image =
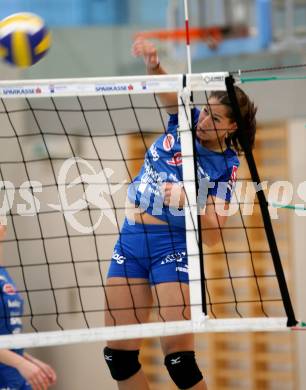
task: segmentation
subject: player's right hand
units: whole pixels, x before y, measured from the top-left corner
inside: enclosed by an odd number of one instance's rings
[[[24,358],[17,368],[20,373],[27,381],[31,386],[33,390],[47,390],[51,384],[51,383],[47,375],[42,368],[38,366]]]
[[[140,37],[136,40],[132,46],[131,53],[136,57],[143,57],[145,63],[148,69],[153,69],[157,67],[159,63],[159,60],[156,47],[153,43]]]
[[[164,199],[164,204],[167,206],[178,208],[183,208],[185,203],[185,193],[184,189],[181,184],[177,183],[166,182],[162,184],[161,188]]]

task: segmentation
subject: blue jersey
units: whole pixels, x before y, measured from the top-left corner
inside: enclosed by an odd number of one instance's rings
[[[23,300],[20,294],[18,293],[14,282],[5,268],[0,265],[0,335],[17,334],[21,332],[22,326],[22,322],[21,317],[23,313]],[[15,387],[19,389],[25,382],[23,378],[16,369],[0,363],[0,388],[5,387],[10,389]],[[23,355],[23,349],[15,349],[14,352]]]
[[[163,203],[163,197],[161,187],[164,182],[182,183],[183,179],[182,168],[182,159],[180,137],[178,130],[178,114],[172,114],[169,118],[167,132],[156,140],[151,146],[146,153],[143,166],[138,174],[128,188],[128,197],[131,202],[137,206],[143,209],[148,213],[170,224],[184,228],[185,224],[184,210],[166,206]],[[207,195],[212,195],[223,199],[228,202],[230,201],[232,192],[233,184],[236,179],[236,174],[239,162],[236,152],[228,147],[223,153],[212,151],[202,146],[196,139],[197,174],[199,182],[199,201],[203,207],[206,201]],[[193,109],[193,124],[196,126],[201,112],[197,109]]]

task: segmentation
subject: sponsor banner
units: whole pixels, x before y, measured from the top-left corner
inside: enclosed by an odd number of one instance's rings
[[[217,90],[226,90],[225,81],[226,77],[228,76],[228,72],[217,72],[213,73],[203,73],[199,75],[195,75],[189,79],[189,84],[190,90],[195,91],[199,91],[203,90],[203,88],[208,91]]]
[[[69,96],[86,94],[91,95],[95,92],[95,88],[94,84],[48,84],[46,94],[49,96],[56,95]]]
[[[225,78],[229,75],[226,73],[222,72],[218,72],[216,73],[206,73],[202,74],[202,79],[206,90],[224,90],[225,88]]]
[[[31,86],[17,86],[13,87],[2,87],[0,88],[0,92],[1,96],[6,97],[26,96],[32,96],[39,95],[43,92],[41,87]]]
[[[95,88],[93,84],[73,84],[69,85],[59,84],[46,84],[48,85],[30,86],[22,86],[4,87],[0,87],[0,96],[5,98],[18,97],[38,97],[58,95],[66,96],[70,96],[84,94],[92,94],[95,92]]]
[[[181,87],[181,85],[176,81],[167,81],[153,80],[149,80],[147,81],[141,82],[141,88],[142,90],[146,90],[152,93],[155,92],[172,92],[179,91]]]
[[[98,92],[104,93],[107,92],[114,92],[116,93],[126,91],[133,91],[134,89],[134,85],[130,84],[98,84],[96,85],[95,86],[95,91]]]
[[[203,74],[203,79],[205,84],[216,83],[222,83],[222,85],[225,81],[225,74],[223,73],[219,73],[221,74]]]
[[[137,82],[125,83],[107,83],[109,84],[100,83],[95,85],[95,89],[97,93],[108,94],[132,93],[136,93],[140,91],[144,93],[165,92],[169,92],[176,91],[178,86],[177,83],[173,83],[157,81],[135,81]]]
[[[62,96],[87,95],[99,95],[140,93],[139,92],[147,93],[175,91],[178,89],[178,83],[173,81],[171,82],[164,82],[156,80],[150,81],[143,80],[128,82],[119,82],[105,81],[88,83],[68,83],[66,84],[54,79],[54,83],[50,82],[45,84],[42,79],[42,84],[32,85],[28,84],[24,85],[0,86],[0,97],[4,97],[8,98],[13,97]]]

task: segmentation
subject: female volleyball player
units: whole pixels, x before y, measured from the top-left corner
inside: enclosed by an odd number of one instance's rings
[[[56,374],[50,366],[43,362],[26,353],[21,349],[10,350],[6,349],[0,349],[0,390],[46,390],[56,382]],[[11,334],[15,334],[21,332],[21,318],[23,311],[23,302],[22,298],[18,293],[14,282],[1,261],[0,266],[0,335]],[[0,224],[0,242],[4,239],[6,232],[6,226]],[[0,259],[2,258],[2,254],[0,254]]]
[[[170,115],[166,134],[157,139],[146,153],[144,163],[138,175],[128,189],[129,206],[126,219],[122,228],[118,242],[115,246],[109,271],[106,292],[106,304],[109,309],[106,313],[106,325],[119,325],[148,322],[149,315],[154,301],[161,320],[166,321],[190,319],[187,253],[183,210],[185,199],[180,182],[182,178],[182,164],[180,142],[178,131],[177,94],[160,94],[159,99]],[[206,203],[201,216],[202,225],[205,229],[202,233],[204,243],[211,246],[220,239],[220,228],[225,224],[226,216],[217,214],[215,203],[224,209],[228,209],[234,180],[239,163],[235,149],[239,147],[236,133],[237,129],[226,92],[211,92],[209,99],[209,104],[200,111],[195,108],[192,113],[196,131],[197,171],[200,182],[216,185],[209,185]],[[161,337],[161,344],[165,358],[165,364],[172,379],[179,389],[207,389],[195,359],[193,334]],[[141,390],[150,389],[138,358],[141,339],[134,340],[110,341],[104,351],[104,355],[112,376],[117,381],[119,390]],[[155,46],[148,41],[139,40],[134,43],[132,51],[135,56],[143,57],[148,73],[152,75],[166,74],[160,64]],[[256,110],[253,104],[242,90],[236,87],[236,93],[241,112],[244,119],[250,144],[253,146],[256,126],[255,119]]]

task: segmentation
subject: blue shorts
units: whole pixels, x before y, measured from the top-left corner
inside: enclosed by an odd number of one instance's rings
[[[186,241],[186,233],[185,229],[174,227],[167,225],[129,224],[129,220],[125,219],[119,238],[114,248],[108,275],[108,277],[143,278],[148,280],[151,285],[168,282],[181,282],[188,283],[188,271]]]

